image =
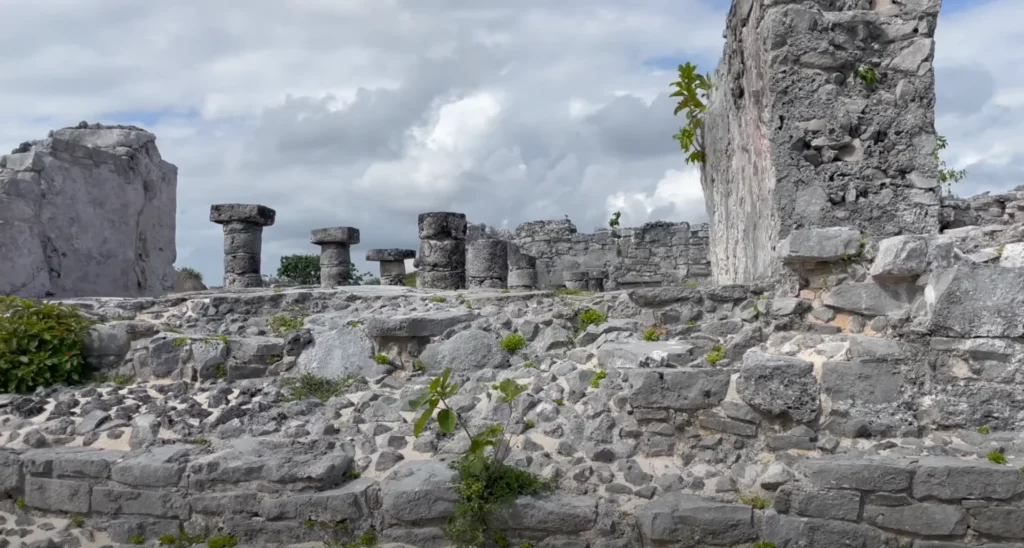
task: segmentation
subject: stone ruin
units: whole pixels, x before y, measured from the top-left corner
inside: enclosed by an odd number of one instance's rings
[[[514,233],[467,226],[464,215],[440,212],[420,216],[420,250],[370,250],[383,264],[413,257],[434,290],[391,286],[214,290],[156,298],[63,300],[95,318],[85,350],[89,365],[119,381],[0,396],[0,539],[14,546],[94,546],[222,536],[245,545],[346,545],[370,530],[386,548],[442,548],[450,545],[441,527],[455,510],[457,473],[448,466],[470,443],[464,432],[445,436],[432,425],[415,437],[410,402],[447,367],[462,387],[451,403],[468,429],[506,422],[514,440],[505,462],[555,482],[551,494],[519,498],[490,517],[511,545],[544,548],[839,548],[1015,548],[1024,540],[1024,189],[966,199],[941,198],[930,184],[930,51],[938,2],[736,0],[729,17],[725,59],[717,74],[728,83],[711,104],[705,184],[709,190],[709,254],[686,254],[686,276],[710,259],[710,278],[662,280],[662,287],[623,288],[624,266],[582,259],[625,237],[595,234],[562,265],[536,249],[562,246],[522,227]],[[529,386],[511,415],[488,387],[507,378]],[[874,66],[879,76],[870,94],[851,88],[851,69]],[[683,255],[657,256],[657,272],[680,274]],[[692,228],[674,225],[675,245],[698,249]],[[303,374],[316,374],[317,398],[295,392]],[[500,342],[510,334],[522,335],[527,347],[510,353]],[[598,288],[604,292],[576,295],[531,287]],[[350,234],[322,242],[355,245]],[[256,254],[240,243],[232,253]]]
[[[75,127],[53,131],[46,139],[24,143],[0,160],[0,295],[15,295],[30,298],[96,296],[123,297],[155,296],[171,291],[174,281],[177,168],[161,158],[153,134],[133,126],[107,126],[83,123]]]

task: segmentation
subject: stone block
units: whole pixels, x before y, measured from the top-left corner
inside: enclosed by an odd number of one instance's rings
[[[87,514],[90,510],[91,484],[79,481],[48,479],[28,476],[25,480],[25,501],[28,507],[54,512],[62,512],[80,514]]]
[[[179,445],[157,446],[144,453],[124,460],[114,465],[111,471],[111,479],[119,483],[135,487],[172,487],[177,486],[183,475],[192,447]]]
[[[1020,472],[1015,468],[982,461],[967,461],[954,458],[938,457],[920,459],[913,481],[912,492],[916,499],[931,498],[952,501],[956,500],[982,498],[1002,500],[1016,495]]]
[[[379,488],[376,481],[369,478],[359,478],[339,488],[315,493],[295,495],[264,499],[260,507],[260,515],[265,519],[274,521],[285,520],[303,520],[308,519],[332,523],[348,520],[354,520],[369,517],[374,501],[379,494]]]
[[[0,449],[0,497],[5,497],[15,498],[20,496],[24,485],[24,473],[21,459],[18,453],[5,449]]]
[[[315,245],[332,244],[343,244],[351,246],[360,244],[360,233],[359,229],[351,227],[329,227],[325,228],[315,229],[311,231],[310,242]]]
[[[864,491],[898,492],[910,487],[914,471],[908,464],[896,460],[873,459],[830,458],[806,461],[803,465],[811,482],[816,486],[831,489],[854,489]]]
[[[869,316],[904,315],[918,294],[917,287],[911,284],[882,285],[871,282],[848,282],[839,285],[825,292],[822,296],[822,303],[833,308]]]
[[[670,541],[672,546],[683,548],[694,548],[708,546],[731,546],[755,540],[757,536],[753,521],[753,511],[751,506],[718,502],[680,493],[669,493],[637,509],[636,516],[644,542],[662,543]]]
[[[636,372],[639,378],[633,380],[634,387],[628,394],[629,402],[632,407],[639,408],[670,409],[682,411],[692,411],[715,407],[725,398],[729,385],[732,371],[728,369],[711,369],[681,368],[679,369],[650,369]]]
[[[187,521],[190,515],[190,508],[187,500],[176,493],[169,491],[149,491],[103,487],[94,487],[91,499],[92,511],[110,515],[138,515],[159,518],[173,518]]]
[[[858,230],[846,227],[831,227],[827,228],[793,230],[788,237],[778,244],[777,252],[784,263],[795,263],[834,262],[850,258],[858,254],[861,248],[861,234]]]
[[[903,235],[885,239],[879,242],[878,252],[869,272],[876,279],[882,280],[908,278],[914,278],[926,272],[928,265],[928,258],[929,246],[926,237],[914,235]]]
[[[1024,539],[1024,508],[1014,507],[985,507],[971,509],[969,512],[971,516],[971,529],[983,534],[1004,538]]]
[[[112,464],[125,456],[124,451],[94,449],[77,447],[64,447],[28,451],[21,456],[27,473],[36,476],[66,478],[106,479],[110,476]]]
[[[504,240],[494,239],[483,239],[467,243],[466,249],[466,271],[467,277],[476,278],[499,279],[503,280],[507,278],[508,266],[508,251],[507,244]]]
[[[820,410],[820,387],[813,371],[813,364],[798,358],[766,354],[753,349],[744,354],[742,365],[736,384],[737,393],[747,404],[761,412],[774,416],[787,416],[799,422],[810,422],[816,418]]]
[[[823,548],[844,547],[879,548],[890,546],[891,537],[876,528],[866,525],[837,520],[831,520],[812,518],[802,518],[780,514],[770,509],[764,514],[761,532],[761,538],[780,547],[819,547]]]
[[[840,490],[806,490],[796,489],[787,493],[789,511],[798,515],[806,517],[841,520],[853,522],[859,521],[860,513],[861,495],[858,491]]]
[[[237,492],[210,493],[191,496],[190,503],[192,511],[198,514],[211,515],[231,514],[248,515],[255,515],[259,513],[261,499],[259,493],[252,491],[241,491]]]
[[[874,405],[894,404],[899,401],[903,382],[896,364],[865,359],[849,362],[829,361],[822,365],[821,383],[825,392],[833,402],[851,402],[861,405],[867,404]]]
[[[266,206],[255,204],[236,204],[216,204],[211,206],[210,213],[210,221],[217,224],[236,223],[249,223],[264,227],[273,225],[276,217],[276,211]]]
[[[1007,244],[1003,247],[999,262],[999,266],[1013,268],[1024,268],[1024,242],[1018,242]]]
[[[588,531],[595,526],[597,519],[597,502],[593,497],[555,493],[542,497],[522,497],[495,512],[489,520],[489,524],[505,529],[543,532],[551,534],[568,534]]]
[[[956,266],[944,272],[926,290],[926,297],[933,305],[929,326],[935,334],[959,337],[1002,337],[1011,338],[1024,336],[1024,268],[1010,268],[988,265]]]
[[[433,460],[411,460],[400,463],[381,482],[382,508],[385,520],[394,523],[418,523],[444,519],[454,514],[454,505],[462,499],[454,490],[452,482],[458,478],[458,473],[445,463]]]
[[[418,215],[418,232],[420,240],[443,240],[447,239],[458,240],[465,240],[467,232],[467,222],[465,214],[450,212],[431,212]]]
[[[466,285],[466,274],[464,270],[446,271],[437,271],[419,270],[417,273],[417,284],[418,288],[431,289],[452,290],[465,289]]]
[[[933,536],[947,536],[962,535],[967,531],[968,519],[966,511],[960,506],[926,503],[920,503],[903,506],[891,507],[865,506],[863,514],[863,522],[882,528],[909,533]]]
[[[430,343],[419,357],[430,371],[439,371],[445,368],[450,368],[457,372],[464,372],[491,369],[502,369],[510,367],[509,354],[501,347],[500,342],[494,334],[478,329],[471,329],[461,332],[447,340]]]
[[[474,321],[479,315],[473,311],[449,310],[443,311],[420,313],[396,316],[382,316],[370,318],[364,326],[365,332],[371,337],[438,337],[452,327]]]

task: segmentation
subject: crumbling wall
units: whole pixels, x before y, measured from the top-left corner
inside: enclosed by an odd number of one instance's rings
[[[8,155],[0,156],[0,294],[26,297],[145,296],[168,292],[174,283],[176,194],[177,167],[161,159],[153,134],[136,127],[89,125],[83,122],[80,126],[53,131],[47,139],[24,143]]]
[[[567,271],[607,270],[606,290],[623,289],[646,286],[678,285],[688,281],[707,279],[710,275],[708,256],[708,228],[706,224],[694,226],[684,222],[679,223],[659,221],[645,224],[641,227],[599,230],[594,233],[580,233],[572,222],[566,219],[550,221],[533,221],[522,224],[513,231],[498,229],[484,225],[472,225],[468,231],[468,239],[493,238],[510,240],[524,253],[537,259],[537,279],[539,288],[550,288],[564,285],[563,273]]]
[[[765,0],[734,0],[728,17],[723,58],[713,78],[714,88],[706,117],[706,163],[701,177],[711,226],[711,262],[715,283],[742,283],[770,277],[781,269],[773,246],[795,229],[840,226],[855,227],[873,239],[903,234],[933,234],[939,231],[939,186],[935,159],[933,38],[941,0],[805,0],[801,2],[769,2]]]

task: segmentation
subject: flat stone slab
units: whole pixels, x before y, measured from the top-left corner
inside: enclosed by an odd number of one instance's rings
[[[753,509],[748,505],[718,502],[691,495],[679,494],[669,494],[638,509],[637,516],[641,533],[645,540],[657,542],[672,541],[672,546],[685,547],[694,547],[711,545],[720,546],[730,546],[755,540],[757,533],[753,521]]]
[[[364,327],[370,337],[436,337],[453,327],[460,324],[473,321],[478,317],[477,313],[469,311],[441,311],[427,313],[385,317],[376,317],[369,320]]]
[[[276,211],[266,206],[255,204],[216,204],[211,206],[210,213],[210,221],[218,224],[222,224],[232,222],[244,222],[256,224],[262,226],[270,226],[274,224],[276,217]]]
[[[861,234],[858,230],[845,227],[832,227],[826,228],[795,230],[784,240],[778,246],[778,253],[783,262],[790,263],[815,262],[831,262],[855,255],[859,251]]]
[[[331,227],[312,230],[310,240],[314,245],[331,244],[340,244],[357,245],[360,241],[360,233],[359,229],[351,227]]]
[[[1024,268],[1013,268],[990,265],[957,266],[940,274],[937,281],[926,289],[926,299],[933,300],[934,306],[930,320],[930,328],[937,334],[962,337],[1001,337],[1012,338],[1024,336]]]
[[[390,249],[372,249],[367,251],[366,260],[372,262],[399,261],[403,261],[409,259],[414,259],[416,256],[416,250],[410,249],[404,249],[392,248]]]
[[[621,368],[685,366],[699,357],[702,353],[701,349],[694,345],[681,342],[646,341],[624,341],[622,342],[608,342],[599,346],[596,352],[596,356],[599,364],[605,367]],[[581,335],[602,334],[614,331],[624,331],[628,328],[618,328],[611,320],[600,326],[593,326]]]

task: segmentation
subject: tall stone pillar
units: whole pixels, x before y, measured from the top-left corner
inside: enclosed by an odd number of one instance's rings
[[[468,243],[466,254],[466,271],[468,288],[504,289],[507,285],[508,265],[508,259],[507,242],[499,239],[482,239]]]
[[[217,204],[211,206],[210,221],[222,225],[224,236],[224,288],[251,288],[262,287],[261,266],[262,234],[264,227],[273,225],[276,217],[276,211],[266,206],[255,204]]]
[[[360,244],[360,230],[350,227],[333,227],[312,230],[310,242],[321,247],[320,260],[320,275],[321,287],[328,288],[338,286],[349,285],[351,259],[350,246]]]
[[[935,155],[935,119],[934,36],[941,1],[851,0],[801,3],[764,0],[734,0],[726,24],[726,42],[705,115],[703,136],[706,160],[702,170],[702,184],[710,222],[710,258],[714,284],[752,283],[783,272],[774,247],[794,230],[845,226],[858,230],[872,240],[903,234],[938,234],[939,228],[940,193]]]
[[[431,212],[418,215],[420,246],[417,258],[418,276],[418,287],[425,288],[454,290],[466,288],[466,244],[467,222],[465,214],[449,212]]]
[[[536,258],[526,254],[521,251],[518,246],[513,243],[509,242],[507,248],[507,265],[508,275],[507,284],[509,289],[533,289],[537,287]]]
[[[406,275],[405,260],[416,258],[416,251],[409,249],[372,249],[367,252],[366,260],[370,262],[380,262],[379,272],[380,272],[381,285],[404,286]]]

